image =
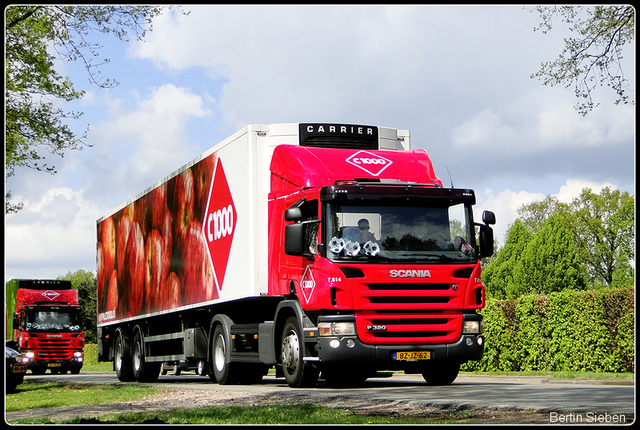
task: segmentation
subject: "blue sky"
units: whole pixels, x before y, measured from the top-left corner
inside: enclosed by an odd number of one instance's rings
[[[112,61],[100,71],[121,84],[107,91],[90,84],[80,63],[60,64],[60,71],[88,94],[67,108],[84,112],[84,116],[71,125],[80,132],[89,124],[88,148],[67,152],[64,158],[48,155],[46,161],[58,168],[57,176],[22,169],[6,183],[15,200],[26,203],[23,211],[5,217],[5,278],[52,278],[78,269],[95,270],[95,225],[98,218],[112,213],[118,206],[249,123],[326,122],[378,125],[411,130],[412,147],[428,150],[437,174],[449,185],[448,168],[456,187],[475,188],[478,201],[476,217],[485,209],[493,210],[497,217],[496,234],[501,243],[520,206],[553,194],[568,202],[587,186],[597,190],[607,185],[635,194],[635,107],[613,105],[613,95],[606,88],[595,92],[600,106],[584,118],[574,111],[575,98],[572,88],[548,87],[529,76],[538,70],[541,62],[556,59],[568,33],[559,21],[548,35],[532,31],[539,22],[538,14],[520,6],[192,6],[188,17],[170,11],[154,20],[154,29],[143,42],[122,42],[113,37],[94,35],[105,45],[101,53]],[[624,72],[635,90],[635,43],[625,49]]]

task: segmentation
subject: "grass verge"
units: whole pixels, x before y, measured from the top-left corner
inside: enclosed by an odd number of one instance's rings
[[[512,372],[460,372],[461,375],[465,374],[470,375],[503,376],[512,376],[516,377],[521,376],[530,376],[547,377],[554,380],[634,380],[634,373],[613,373],[599,372],[577,371],[556,371],[552,372],[546,371],[514,371]]]
[[[160,392],[161,388],[152,388],[129,384],[117,384],[97,385],[50,382],[34,382],[27,381],[19,385],[15,393],[6,395],[5,404],[7,412],[43,408],[65,406],[75,406],[137,400]]]
[[[69,420],[55,421],[50,418],[17,420],[11,424],[224,424],[322,424],[326,425],[337,424],[435,424],[456,423],[456,417],[440,419],[410,418],[396,415],[388,416],[371,416],[359,415],[345,410],[320,407],[309,404],[295,405],[211,407],[185,410],[175,410],[164,412],[110,414],[95,418],[88,419],[79,417]]]

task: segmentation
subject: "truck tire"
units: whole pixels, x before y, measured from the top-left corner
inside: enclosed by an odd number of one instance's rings
[[[429,366],[423,370],[422,375],[426,382],[430,385],[438,386],[443,385],[448,385],[452,384],[458,375],[460,367],[460,363],[448,363],[443,363]]]
[[[118,332],[114,345],[114,370],[116,371],[116,375],[121,382],[130,382],[135,380],[132,369],[130,357],[126,353],[128,346],[122,333]]]
[[[140,328],[136,328],[133,339],[132,350],[132,367],[134,378],[139,382],[156,382],[159,376],[161,368],[161,362],[146,362],[144,347],[144,338]]]
[[[294,388],[314,386],[318,380],[319,370],[312,365],[304,362],[304,337],[296,317],[289,317],[285,323],[282,335],[281,348],[281,366],[285,379],[289,386]]]
[[[230,353],[231,341],[227,331],[222,324],[217,324],[214,330],[212,345],[212,365],[215,378],[220,385],[226,385],[235,384],[237,380],[234,364],[230,362]]]

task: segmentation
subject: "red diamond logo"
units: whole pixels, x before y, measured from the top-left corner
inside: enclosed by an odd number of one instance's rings
[[[219,158],[213,175],[213,179],[205,212],[203,227],[203,233],[206,242],[210,260],[213,267],[218,291],[222,290],[223,283],[228,262],[237,220],[237,214],[222,164],[221,159]]]
[[[355,153],[346,159],[347,162],[363,170],[373,176],[377,176],[379,175],[392,164],[392,161],[381,156],[367,151],[362,150]]]
[[[56,292],[51,290],[44,291],[41,295],[49,300],[53,300],[57,298],[60,294]]]
[[[307,303],[309,303],[314,290],[316,284],[312,273],[311,266],[307,266],[302,278],[301,281],[302,292]]]

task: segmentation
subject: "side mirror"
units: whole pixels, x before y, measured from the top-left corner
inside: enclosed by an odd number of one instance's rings
[[[304,225],[300,223],[296,223],[285,226],[285,254],[289,255],[298,256],[302,256],[304,253]],[[285,213],[285,220],[287,220],[287,213],[293,209],[288,209]]]
[[[486,225],[480,225],[479,240],[480,243],[479,258],[483,258],[492,256],[494,252],[494,237],[492,228]]]
[[[482,220],[485,224],[475,224],[480,227],[479,236],[479,258],[483,258],[492,256],[494,252],[494,236],[492,228],[489,226],[496,223],[496,219],[494,213],[490,211],[484,211],[482,215]]]
[[[295,208],[290,208],[286,210],[285,209],[284,217],[285,221],[293,221],[297,222],[301,220],[302,218],[302,212],[300,208],[298,207],[293,207]]]
[[[317,237],[320,220],[310,220],[312,221],[298,222],[285,226],[284,237],[285,242],[284,247],[285,254],[289,255],[306,257],[310,260],[314,260],[314,254],[318,254],[318,248]]]
[[[496,222],[495,215],[493,212],[489,211],[484,211],[482,215],[482,219],[485,224],[488,225],[494,225]]]

